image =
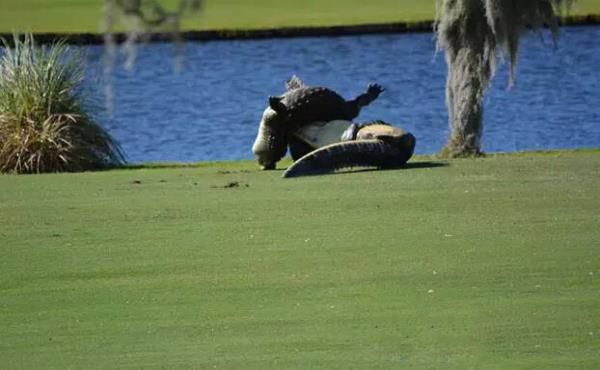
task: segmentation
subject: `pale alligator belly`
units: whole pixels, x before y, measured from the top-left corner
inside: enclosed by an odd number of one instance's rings
[[[389,125],[377,124],[369,125],[364,127],[359,130],[356,139],[359,140],[365,140],[374,139],[378,136],[395,136],[399,137],[403,135],[404,131],[397,127]]]
[[[341,137],[344,132],[353,122],[342,120],[333,120],[335,121],[323,122],[315,122],[300,129],[294,133],[296,137],[316,149],[331,144],[336,143],[341,141]]]

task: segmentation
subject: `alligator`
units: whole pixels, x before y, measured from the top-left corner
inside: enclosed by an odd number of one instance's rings
[[[397,168],[403,166],[413,155],[416,142],[415,137],[411,134],[382,121],[377,121],[364,124],[358,124],[346,121],[346,129],[339,137],[341,141],[326,143],[339,132],[339,128],[343,127],[343,121],[333,121],[331,127],[327,124],[318,124],[309,126],[297,132],[297,137],[303,138],[304,142],[309,146],[315,145],[315,149],[292,164],[283,174],[284,178],[330,173],[339,169],[355,167]],[[318,132],[324,133],[320,136]],[[335,132],[332,136],[331,131]]]
[[[366,92],[351,100],[346,100],[336,92],[326,87],[314,86],[306,86],[298,77],[294,76],[287,82],[287,91],[282,95],[277,97],[273,96],[269,97],[269,105],[263,113],[258,132],[252,149],[261,167],[266,170],[275,168],[276,164],[285,154],[289,145],[292,158],[297,160],[315,148],[306,145],[293,134],[297,131],[316,122],[329,122],[337,120],[351,121],[359,115],[361,109],[376,99],[384,90],[379,84],[369,84]]]

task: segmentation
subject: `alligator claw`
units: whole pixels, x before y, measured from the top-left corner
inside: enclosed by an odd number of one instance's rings
[[[385,89],[380,85],[376,83],[372,83],[368,85],[367,92],[370,96],[371,95],[375,97],[378,97],[381,93],[385,91]]]

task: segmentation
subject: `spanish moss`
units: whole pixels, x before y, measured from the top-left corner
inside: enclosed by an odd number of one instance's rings
[[[449,156],[465,156],[482,155],[481,149],[483,106],[483,98],[495,73],[498,57],[505,59],[509,62],[509,85],[513,86],[516,76],[516,70],[520,39],[527,30],[538,32],[544,27],[548,27],[554,42],[558,37],[558,22],[557,15],[569,7],[573,0],[437,0],[436,29],[439,49],[445,49],[448,68],[446,97],[451,135],[447,146],[443,152]]]
[[[124,29],[126,35],[123,47],[126,57],[125,65],[128,70],[133,68],[137,55],[137,42],[146,41],[155,33],[165,33],[170,35],[175,48],[175,69],[179,70],[182,65],[182,49],[183,41],[181,33],[181,22],[185,16],[200,13],[203,4],[202,0],[180,0],[177,9],[173,11],[165,9],[158,0],[104,0],[103,7],[103,20],[101,26],[101,30],[104,36],[105,51],[104,60],[104,73],[106,81],[106,101],[108,110],[112,112],[112,84],[110,79],[117,57],[119,47],[116,41],[115,32],[119,29]]]

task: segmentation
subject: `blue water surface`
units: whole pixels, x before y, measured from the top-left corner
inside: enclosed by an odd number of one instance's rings
[[[433,34],[381,35],[187,43],[184,50],[184,69],[175,73],[172,44],[151,44],[139,47],[135,69],[128,71],[120,64],[114,69],[112,77],[114,93],[112,114],[98,113],[98,118],[121,144],[130,162],[232,160],[253,158],[251,148],[262,112],[267,105],[267,96],[283,94],[285,80],[297,73],[307,84],[328,86],[349,99],[364,91],[369,82],[378,82],[386,88],[385,93],[362,112],[357,121],[382,119],[412,132],[417,138],[417,154],[437,153],[444,144],[449,133],[445,103],[446,66],[443,53],[436,54]],[[551,39],[532,35],[524,40],[519,61],[517,85],[509,91],[506,66],[500,67],[485,103],[484,150],[488,152],[593,147],[600,147],[600,27],[563,28],[557,48],[553,48]],[[105,88],[97,76],[102,75],[102,47],[87,47],[90,71],[89,85],[101,95]]]

